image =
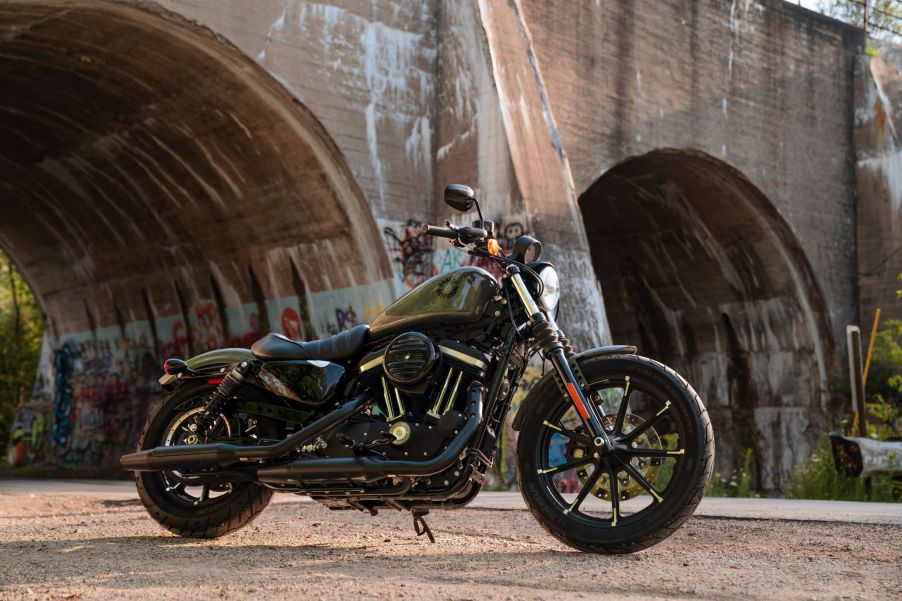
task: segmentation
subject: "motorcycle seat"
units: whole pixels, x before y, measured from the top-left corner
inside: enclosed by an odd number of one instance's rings
[[[369,338],[369,325],[361,324],[339,333],[320,340],[308,341],[296,341],[277,333],[268,334],[253,344],[251,350],[255,357],[265,360],[290,360],[294,359],[336,361],[342,361],[354,359],[358,356]]]

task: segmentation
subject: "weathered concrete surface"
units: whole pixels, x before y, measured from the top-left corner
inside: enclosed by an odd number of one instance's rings
[[[0,494],[0,545],[5,560],[0,564],[0,599],[58,599],[73,595],[86,599],[185,599],[281,597],[329,599],[562,599],[677,599],[702,598],[791,599],[894,598],[901,575],[898,559],[902,543],[899,525],[694,517],[661,545],[631,556],[593,556],[573,552],[546,534],[526,511],[475,509],[431,513],[428,519],[437,540],[436,545],[414,535],[409,514],[384,512],[374,518],[357,512],[331,512],[314,503],[277,503],[247,528],[215,541],[179,539],[160,529],[135,500],[114,496],[44,493]]]
[[[896,291],[901,287],[897,278],[902,272],[902,247],[899,243],[902,224],[902,49],[884,46],[877,57],[863,57],[858,60],[855,93],[855,144],[856,154],[858,257],[861,321],[865,326],[870,323],[878,306],[882,311],[882,319],[902,317],[902,303],[897,302]]]
[[[12,447],[14,462],[87,467],[112,462],[120,450],[133,444],[148,409],[161,356],[245,343],[269,330],[314,337],[371,319],[388,300],[433,274],[469,260],[418,234],[417,224],[453,217],[436,198],[447,181],[474,184],[505,245],[526,230],[547,241],[548,257],[561,266],[566,284],[561,321],[581,348],[610,339],[634,343],[687,373],[711,408],[719,435],[718,470],[734,468],[743,448],[755,448],[757,485],[780,488],[836,413],[827,390],[828,378],[843,369],[841,332],[858,318],[858,263],[898,245],[893,227],[867,237],[865,209],[894,197],[887,185],[862,185],[862,126],[854,134],[856,88],[866,92],[860,55],[861,32],[787,3],[773,1],[675,0],[656,2],[433,0],[205,2],[162,0],[159,4],[94,0],[0,1],[0,176],[6,217],[0,224],[0,243],[21,266],[44,306],[50,327],[33,402],[20,410]],[[878,249],[855,254],[865,237]]]

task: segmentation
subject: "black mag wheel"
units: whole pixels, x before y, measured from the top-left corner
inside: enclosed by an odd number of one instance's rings
[[[140,499],[151,516],[163,527],[180,536],[198,538],[214,538],[245,526],[266,508],[273,494],[272,490],[251,482],[206,483],[175,471],[158,472],[135,472],[135,479]],[[209,432],[203,436],[194,424],[194,416],[201,411],[215,387],[204,383],[183,385],[164,399],[149,420],[139,441],[139,451],[157,446],[188,445],[241,438],[276,437],[273,424],[257,420],[247,415],[220,415]]]
[[[605,414],[604,423],[615,449],[598,453],[570,400],[564,398],[551,377],[541,382],[519,410],[525,411],[517,446],[518,481],[531,512],[550,533],[563,542],[582,551],[602,553],[627,553],[637,551],[662,541],[688,519],[703,496],[713,468],[714,451],[713,434],[707,413],[697,394],[684,379],[666,366],[644,357],[620,355],[587,360],[580,366],[589,384],[589,397]]]

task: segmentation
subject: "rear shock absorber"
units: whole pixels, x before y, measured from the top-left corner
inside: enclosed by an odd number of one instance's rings
[[[228,411],[231,399],[244,380],[244,375],[251,367],[249,363],[245,361],[238,365],[226,375],[208,400],[203,411],[195,415],[194,420],[202,432],[208,432],[214,425],[218,416]]]

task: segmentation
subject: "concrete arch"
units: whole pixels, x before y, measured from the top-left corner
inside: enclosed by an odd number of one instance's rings
[[[313,267],[303,276],[313,291],[357,286],[390,278],[390,266],[371,210],[336,146],[317,118],[253,61],[224,40],[173,15],[146,4],[50,0],[0,5],[5,28],[0,61],[0,191],[5,214],[0,223],[0,243],[26,273],[56,335],[89,329],[82,303],[90,304],[99,328],[112,324],[114,299],[128,321],[143,319],[138,289],[146,288],[157,317],[179,313],[174,284],[181,285],[189,305],[214,296],[209,283],[213,274],[226,304],[234,307],[251,300],[248,264],[253,268],[268,298],[291,294],[290,258]]]
[[[795,235],[767,197],[736,169],[709,155],[692,150],[663,149],[627,159],[608,170],[578,198],[586,229],[594,268],[600,282],[614,342],[636,342],[642,352],[670,364],[687,376],[706,402],[718,436],[718,467],[725,472],[740,465],[744,448],[755,449],[757,485],[770,489],[785,485],[794,464],[805,459],[821,427],[826,423],[827,377],[833,346],[825,304],[812,269]]]
[[[227,41],[150,3],[89,0],[0,2],[0,247],[16,262],[40,302],[49,326],[33,398],[16,416],[29,463],[48,462],[66,467],[115,470],[118,454],[134,446],[155,395],[161,357],[195,353],[223,345],[247,345],[264,333],[316,319],[315,330],[324,333],[338,308],[391,300],[391,268],[373,213],[336,145],[316,117],[264,70]]]

